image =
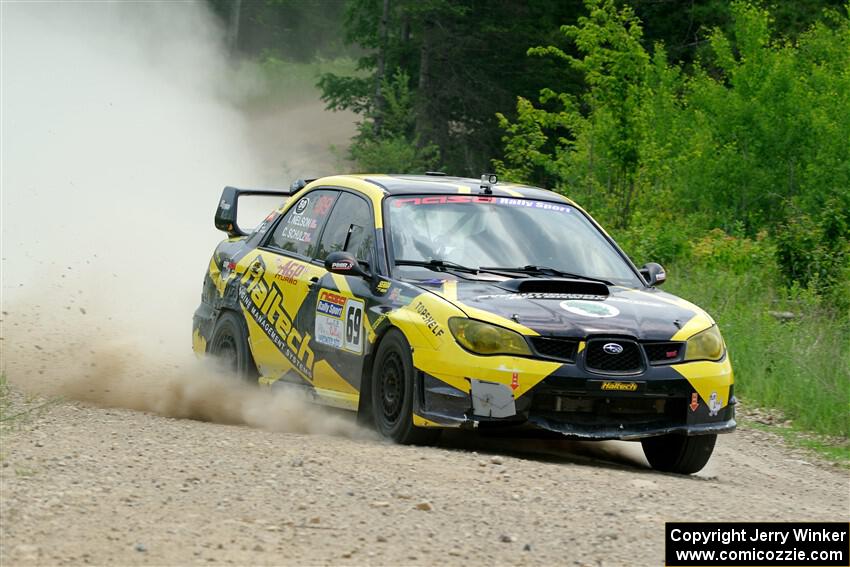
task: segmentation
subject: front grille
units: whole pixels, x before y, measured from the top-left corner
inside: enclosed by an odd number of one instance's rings
[[[566,395],[558,395],[554,393],[539,393],[534,395],[530,412],[538,415],[576,425],[608,425],[617,424],[627,426],[668,426],[681,425],[686,422],[686,401],[682,398],[669,398],[593,397]]]
[[[643,346],[650,364],[655,365],[669,364],[681,361],[684,349],[684,343],[680,342],[664,342],[660,343],[645,343]]]
[[[595,339],[588,341],[585,357],[585,365],[588,370],[605,373],[626,374],[633,374],[640,373],[643,369],[643,358],[638,345],[635,341],[614,339]]]
[[[531,342],[537,354],[542,357],[570,362],[574,362],[578,341],[565,339],[557,339],[542,337],[532,337]]]

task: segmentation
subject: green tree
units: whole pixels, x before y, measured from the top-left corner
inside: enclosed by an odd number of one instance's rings
[[[557,188],[576,187],[597,206],[606,208],[618,227],[627,227],[633,213],[633,205],[639,190],[639,179],[648,126],[647,121],[654,87],[662,86],[659,80],[666,77],[667,65],[662,54],[658,70],[642,45],[642,31],[640,23],[629,7],[618,9],[613,0],[587,0],[588,15],[579,18],[578,25],[562,26],[561,32],[575,44],[581,56],[575,57],[556,46],[536,47],[529,50],[528,55],[554,57],[583,77],[587,90],[577,97],[565,92],[543,89],[539,99],[542,108],[537,108],[521,96],[517,106],[517,120],[513,123],[502,113],[498,117],[507,134],[505,160],[496,162],[497,169],[508,177],[531,181],[553,182]]]
[[[664,49],[658,45],[650,56],[642,46],[639,22],[628,8],[617,9],[611,0],[587,0],[589,15],[562,29],[575,43],[582,57],[573,57],[554,47],[532,49],[531,55],[551,55],[583,73],[588,90],[578,97],[544,88],[536,106],[520,97],[515,121],[499,116],[504,131],[505,160],[495,162],[499,171],[513,178],[547,184],[578,197],[606,222],[616,224],[625,243],[672,257],[687,252],[687,239],[715,226],[738,236],[752,237],[766,229],[777,239],[777,260],[786,279],[837,299],[847,278],[850,192],[850,17],[830,10],[794,41],[774,35],[768,11],[743,2],[732,3],[730,33],[717,28],[711,34],[704,60],[697,60],[687,73],[668,63]]]
[[[453,173],[476,175],[489,168],[490,159],[501,152],[496,112],[510,106],[515,94],[533,94],[545,85],[576,91],[581,87],[575,75],[560,73],[551,61],[529,60],[524,56],[528,45],[561,41],[557,29],[560,24],[574,19],[579,0],[554,3],[540,0],[524,3],[507,0],[348,0],[345,20],[346,40],[366,51],[359,61],[359,73],[352,75],[326,74],[319,82],[329,109],[350,109],[362,115],[379,133],[384,112],[380,86],[385,74],[399,68],[408,75],[414,116],[414,133],[407,141],[422,146],[435,145],[439,148],[442,164]]]

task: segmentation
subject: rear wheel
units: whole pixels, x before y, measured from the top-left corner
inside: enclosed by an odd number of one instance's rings
[[[642,439],[641,443],[646,457],[653,469],[661,471],[683,474],[692,474],[698,472],[706,465],[712,454],[717,434],[693,436],[688,436],[677,434],[670,434],[661,436]]]
[[[380,343],[376,356],[371,379],[372,391],[372,413],[375,426],[379,433],[401,444],[427,444],[435,442],[440,434],[440,430],[414,427],[413,422],[414,371],[409,345],[401,332],[392,328]]]
[[[214,328],[208,348],[208,352],[219,362],[223,371],[249,383],[256,384],[259,375],[251,353],[244,321],[235,312],[225,311],[220,316]]]

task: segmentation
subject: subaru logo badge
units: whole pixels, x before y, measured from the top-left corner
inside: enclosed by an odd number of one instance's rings
[[[614,343],[606,343],[603,347],[603,351],[609,354],[617,355],[623,352],[624,348],[620,344]]]

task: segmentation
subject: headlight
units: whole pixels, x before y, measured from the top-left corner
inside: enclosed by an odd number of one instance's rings
[[[520,334],[502,327],[470,319],[455,317],[449,319],[448,324],[451,331],[456,340],[466,349],[478,354],[490,355],[497,354],[528,355],[532,354],[526,341]]]
[[[723,340],[717,325],[713,326],[695,335],[688,340],[686,346],[685,361],[702,360],[707,360],[716,361],[722,358],[725,350]]]

